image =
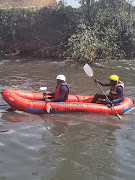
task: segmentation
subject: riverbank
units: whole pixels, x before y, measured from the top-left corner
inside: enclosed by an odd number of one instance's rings
[[[36,9],[16,9],[0,10],[1,32],[0,47],[1,45],[0,54],[3,55],[8,56],[21,55],[25,55],[37,57],[58,57],[60,53],[64,50],[64,47],[67,42],[69,37],[75,32],[76,27],[76,23],[74,24],[71,18],[67,17],[69,13],[71,17],[73,13],[73,11],[66,14],[64,10],[63,9],[51,8],[52,7],[48,8],[44,8],[35,10]]]
[[[62,58],[71,59],[78,62],[89,62],[93,61],[97,59],[130,59],[135,58],[135,25],[134,27],[135,19],[135,15],[133,7],[129,15],[129,3],[122,4],[115,8],[113,4],[106,3],[103,8],[103,2],[101,1],[90,6],[91,11],[88,13],[86,7],[77,8],[73,8],[69,6],[65,7],[46,7],[39,9],[34,8],[22,9],[0,9],[0,23],[1,27],[0,32],[1,35],[0,40],[0,55],[7,56],[27,56],[43,58]]]

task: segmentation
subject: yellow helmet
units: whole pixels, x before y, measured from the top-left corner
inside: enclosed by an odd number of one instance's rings
[[[115,75],[111,75],[110,78],[110,80],[117,81],[118,83],[119,80],[119,76]]]

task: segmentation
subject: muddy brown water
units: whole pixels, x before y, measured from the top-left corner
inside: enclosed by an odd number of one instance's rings
[[[0,107],[0,180],[35,180],[39,179],[44,180],[124,180],[135,180],[135,111],[134,106],[131,111],[121,116],[124,117],[122,121],[115,116],[96,114],[75,113],[59,114],[35,115],[17,111],[11,111],[9,107],[0,95],[1,100]],[[93,95],[100,91],[92,79],[87,76],[83,70],[83,65],[75,64],[67,64],[66,62],[50,60],[25,59],[0,59],[0,88],[1,92],[8,88],[39,92],[41,86],[47,86],[49,91],[54,91],[56,84],[56,76],[59,74],[64,74],[67,78],[67,82],[70,88],[70,93],[75,94]],[[95,77],[101,81],[106,82],[111,74],[118,74],[120,78],[125,84],[125,95],[135,101],[135,65],[134,60],[123,61],[97,62],[91,65]],[[107,88],[103,88],[106,93]]]

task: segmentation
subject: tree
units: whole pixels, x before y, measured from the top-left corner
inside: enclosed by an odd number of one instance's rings
[[[90,15],[91,7],[95,2],[95,0],[79,0],[79,2],[81,5],[83,12],[87,17],[90,22]]]

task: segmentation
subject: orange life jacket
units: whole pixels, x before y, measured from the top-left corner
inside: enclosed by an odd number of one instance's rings
[[[65,96],[63,101],[66,101],[68,97],[69,91],[69,87],[68,89],[67,83],[62,83],[56,87],[55,94],[55,98],[61,97],[60,96],[60,87],[63,86],[67,86],[68,90],[68,92]]]
[[[117,94],[116,90],[120,85],[123,89],[124,91],[124,83],[121,81],[120,81],[114,86],[110,86],[110,90],[109,94],[111,97],[112,95],[114,99],[116,99],[120,98],[119,94]]]

